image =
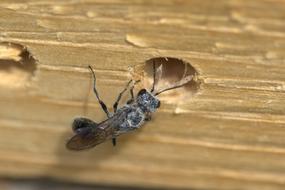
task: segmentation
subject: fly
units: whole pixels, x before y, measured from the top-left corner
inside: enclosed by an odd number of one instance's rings
[[[151,114],[155,112],[160,106],[160,100],[156,97],[160,94],[166,91],[181,87],[193,79],[193,75],[185,76],[186,71],[181,80],[163,89],[159,90],[155,89],[155,87],[162,75],[162,64],[157,69],[154,61],[153,64],[153,82],[151,90],[141,89],[135,97],[133,92],[135,86],[139,81],[130,80],[125,87],[119,94],[116,101],[113,106],[113,113],[109,112],[105,103],[100,98],[96,86],[96,76],[91,66],[88,67],[92,73],[93,79],[93,90],[96,97],[103,110],[107,114],[107,119],[99,123],[93,121],[87,118],[81,117],[75,118],[72,125],[72,129],[75,135],[68,140],[66,147],[71,150],[82,150],[91,148],[107,140],[111,139],[114,146],[116,145],[116,137],[122,134],[138,129],[146,122],[151,120]],[[126,104],[119,108],[118,105],[122,96],[129,88],[129,90],[131,97]]]

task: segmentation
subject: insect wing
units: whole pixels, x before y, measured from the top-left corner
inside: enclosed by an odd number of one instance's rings
[[[105,141],[106,139],[106,135],[105,131],[99,128],[95,129],[95,130],[91,128],[90,129],[89,131],[84,131],[75,135],[67,142],[66,147],[71,150],[82,150],[91,148]]]

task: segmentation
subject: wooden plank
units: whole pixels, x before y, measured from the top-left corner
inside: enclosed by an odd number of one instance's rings
[[[65,182],[54,180],[42,178],[40,179],[1,179],[0,181],[0,185],[1,189],[10,190],[24,190],[28,189],[31,190],[42,189],[46,189],[67,190],[123,190],[121,189],[130,190],[134,188],[135,187],[118,187],[102,185],[86,185],[75,183]],[[145,190],[145,188],[135,188],[141,190]]]
[[[284,22],[285,10],[284,1],[217,1],[159,1],[149,0],[141,1],[103,0],[85,1],[32,1],[0,1],[0,128],[0,175],[6,177],[51,177],[55,179],[90,184],[107,184],[128,186],[209,189],[283,189],[285,185],[285,115],[285,66],[285,27]],[[147,125],[138,131],[120,137],[115,149],[109,141],[88,152],[71,152],[65,149],[66,140],[72,135],[70,127],[73,118],[86,112],[84,104],[90,90],[90,73],[86,65],[92,65],[97,75],[99,92],[110,108],[117,95],[130,78],[141,78],[145,81],[137,86],[137,90],[146,86],[148,75],[143,72],[145,61],[156,57],[174,57],[191,63],[198,73],[196,80],[200,81],[200,88],[196,91],[187,88],[177,92],[182,96],[161,95],[162,106]],[[87,116],[97,121],[105,118],[93,94],[89,94]],[[36,68],[27,69],[26,64],[35,64]],[[21,55],[28,50],[29,56]]]

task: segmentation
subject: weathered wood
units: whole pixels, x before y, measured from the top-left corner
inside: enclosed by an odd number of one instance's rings
[[[67,0],[57,1],[29,0],[24,3],[18,0],[1,0],[0,5],[0,128],[0,175],[12,177],[37,177],[42,176],[79,182],[148,187],[191,188],[198,189],[284,189],[285,183],[285,11],[285,3],[279,0],[271,1],[260,0],[244,1],[197,1],[175,0],[157,1],[131,1],[115,0],[73,1]],[[143,77],[141,72],[145,61],[155,57],[175,57],[188,62],[197,70],[201,85],[196,94],[186,99],[176,99],[175,103],[168,101],[167,96],[162,96],[162,107],[149,123],[139,131],[122,136],[118,140],[118,146],[113,148],[110,141],[86,152],[70,152],[65,149],[65,142],[71,135],[70,123],[75,116],[84,114],[84,103],[90,89],[90,74],[86,65],[92,65],[98,77],[98,88],[101,96],[110,108],[117,95],[131,77]],[[90,93],[87,116],[97,121],[104,119],[104,115],[92,94]],[[20,54],[26,49],[31,54],[29,59]],[[35,62],[37,67],[27,69],[26,64]]]

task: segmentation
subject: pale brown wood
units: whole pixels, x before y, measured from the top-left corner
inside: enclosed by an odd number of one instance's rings
[[[75,1],[67,0],[57,1],[29,0],[24,2],[19,0],[1,0],[0,5],[0,130],[0,175],[7,177],[38,177],[42,176],[89,184],[104,184],[151,187],[210,189],[284,189],[285,185],[285,10],[285,2],[280,0],[224,1],[173,0],[157,1],[152,0],[138,1],[113,0]],[[187,98],[168,101],[167,96],[162,96],[162,105],[151,121],[140,130],[120,137],[116,148],[112,147],[111,142],[107,142],[90,151],[82,152],[71,152],[65,149],[65,142],[71,135],[70,124],[74,117],[85,113],[84,103],[90,89],[90,73],[86,65],[92,65],[98,77],[98,88],[100,95],[110,108],[117,95],[129,79],[136,77],[143,78],[142,71],[145,61],[155,57],[175,57],[189,62],[199,73],[197,79],[202,83],[196,94],[192,94]],[[87,116],[97,121],[103,120],[105,117],[92,92],[89,97]],[[30,53],[31,59],[26,58],[21,66],[22,53],[26,48]],[[24,65],[34,61],[38,67],[26,69]],[[137,88],[144,87],[142,82]]]

